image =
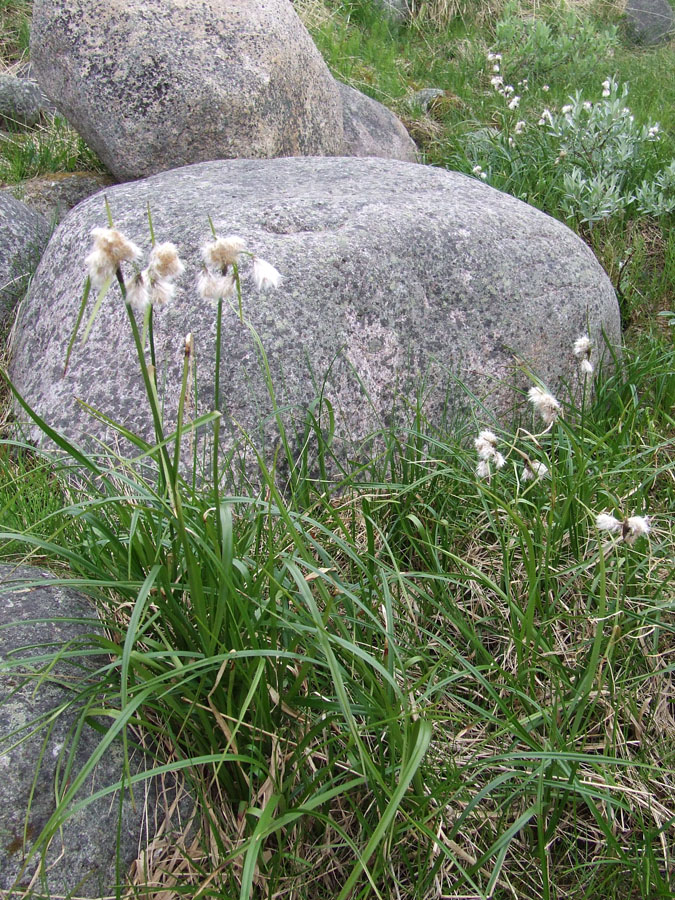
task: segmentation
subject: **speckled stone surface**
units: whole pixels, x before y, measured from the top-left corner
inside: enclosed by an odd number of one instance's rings
[[[102,628],[91,603],[71,588],[51,584],[49,574],[36,569],[0,564],[0,778],[0,889],[10,891],[18,877],[17,889],[7,897],[24,896],[18,885],[27,885],[40,865],[39,856],[21,873],[24,856],[24,826],[30,847],[55,809],[54,781],[57,771],[63,772],[72,729],[77,717],[73,708],[57,716],[49,734],[44,727],[26,737],[31,722],[48,716],[50,711],[73,700],[73,687],[86,682],[90,671],[108,660],[92,653],[91,635]],[[47,896],[71,895],[86,898],[114,895],[119,804],[114,793],[94,802],[65,821],[61,835],[54,838],[45,859],[46,874],[38,877],[34,888],[44,890]],[[134,787],[135,808],[127,797],[122,804],[120,856],[122,876],[156,830],[156,817],[162,821],[162,803],[158,799],[157,786],[152,780]],[[77,799],[118,781],[123,770],[122,745],[111,745],[86,781]],[[101,735],[85,725],[75,754],[71,777],[75,777],[99,743]],[[66,646],[74,655],[57,663],[41,681],[37,674],[46,667],[34,658]],[[136,754],[132,760],[132,772],[143,766],[143,757]],[[33,790],[37,762],[42,753],[42,764]],[[82,620],[79,624],[57,620],[72,617]]]
[[[111,186],[115,182],[112,176],[89,172],[70,172],[42,175],[3,189],[2,193],[10,193],[29,207],[44,216],[50,221],[60,221],[70,209],[87,197]]]
[[[49,223],[46,218],[9,194],[0,192],[0,325],[5,321],[17,302],[24,294],[30,277],[48,240],[50,231]]]
[[[225,158],[336,154],[342,151],[342,111],[338,87],[289,0],[133,0],[35,0],[31,36],[31,61],[42,88],[120,182],[199,161]]]
[[[675,35],[675,13],[668,0],[627,0],[625,11],[629,26],[630,34],[637,43],[650,45],[664,42]]]
[[[387,107],[348,85],[338,82],[343,104],[344,143],[344,156],[389,158],[412,162],[417,162],[419,157],[416,146],[402,122]]]
[[[147,205],[151,208],[157,240],[176,242],[187,265],[174,301],[155,315],[158,373],[168,425],[175,421],[186,332],[193,332],[196,342],[199,413],[213,408],[215,306],[198,296],[194,282],[201,266],[201,248],[210,235],[208,215],[219,234],[239,233],[253,250],[284,273],[278,290],[259,294],[252,285],[247,262],[242,263],[243,307],[265,346],[279,404],[303,412],[321,392],[334,404],[338,437],[358,440],[401,413],[405,401],[412,403],[423,385],[426,415],[436,425],[466,403],[466,395],[455,386],[456,375],[491,408],[508,417],[518,394],[531,384],[513,363],[518,356],[552,389],[577,377],[572,342],[588,328],[597,348],[602,346],[601,330],[615,346],[620,342],[619,308],[609,280],[588,247],[562,223],[467,176],[430,167],[389,160],[345,158],[238,160],[199,164],[107,190],[115,225],[148,250]],[[96,196],[81,203],[58,228],[40,265],[19,322],[10,372],[19,390],[48,421],[75,439],[112,435],[76,402],[80,398],[141,434],[151,436],[150,417],[119,290],[111,289],[84,348],[77,345],[66,377],[62,374],[67,344],[80,305],[91,227],[107,224],[103,202]],[[245,430],[254,436],[271,407],[255,346],[248,331],[229,310],[225,318],[221,374],[224,396],[221,440],[230,449]]]
[[[43,114],[53,112],[54,109],[36,82],[9,74],[0,74],[0,117],[15,125],[35,126],[40,120]]]

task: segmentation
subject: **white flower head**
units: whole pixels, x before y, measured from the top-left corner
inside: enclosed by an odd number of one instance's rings
[[[199,276],[197,283],[197,289],[199,293],[204,299],[209,300],[216,301],[220,299],[226,299],[231,296],[234,292],[236,284],[234,277],[231,273],[224,275],[216,275],[207,271],[203,271]]]
[[[526,126],[526,122],[523,120],[519,120],[516,124],[514,128],[514,134],[519,135],[523,132]]]
[[[580,363],[579,367],[582,375],[589,376],[593,374],[594,368],[592,363],[588,358],[584,358]]]
[[[521,482],[526,482],[532,480],[548,477],[549,471],[547,467],[543,463],[536,461],[532,461],[524,467],[521,476]]]
[[[520,101],[520,97],[516,95],[511,100],[508,104],[509,109],[515,110],[514,109],[518,108]]]
[[[145,272],[140,272],[133,277],[126,288],[126,303],[142,315],[150,304],[150,295],[146,279]]]
[[[475,165],[472,169],[472,173],[475,175],[480,175],[483,171],[481,166],[479,165]]]
[[[205,262],[208,267],[221,273],[225,274],[229,266],[237,262],[239,256],[245,249],[246,245],[243,239],[235,235],[224,237],[216,237],[215,240],[204,245],[202,249],[202,255]]]
[[[253,265],[253,275],[254,281],[258,290],[262,290],[271,287],[277,288],[281,282],[282,276],[280,272],[272,265],[266,261],[254,256]]]
[[[550,126],[553,122],[553,117],[551,111],[546,107],[542,112],[538,122],[539,126],[549,124]]]
[[[503,86],[502,92],[505,97],[510,95],[514,93],[514,89],[515,90],[513,86],[509,84]]]
[[[544,92],[548,92],[550,91],[550,87],[548,84],[544,84],[542,87],[542,91]]]
[[[590,339],[587,335],[584,334],[577,338],[573,346],[574,355],[578,358],[590,355],[592,347]]]
[[[153,247],[150,254],[148,266],[152,276],[162,279],[171,279],[179,277],[185,271],[185,266],[179,258],[176,246],[170,242],[164,242]]]
[[[554,396],[538,387],[532,386],[528,393],[528,398],[547,426],[551,424],[556,420],[561,411],[560,405]]]
[[[495,63],[492,68],[492,71],[496,73],[499,73],[500,69],[499,63]]]
[[[613,515],[601,513],[596,516],[596,528],[600,531],[606,531],[610,533],[615,533],[621,530],[622,526],[622,522],[614,517]]]
[[[478,463],[475,471],[476,477],[489,480],[491,475],[491,471],[489,461],[481,459]]]
[[[503,84],[503,79],[500,75],[496,75],[490,78],[490,80],[493,87],[498,88]]]
[[[583,105],[583,109],[587,111],[591,110],[593,105],[591,101],[584,101]]]
[[[173,299],[175,291],[175,287],[171,280],[164,278],[158,278],[151,281],[150,294],[150,301],[153,306],[164,306]]]
[[[184,344],[184,348],[185,356],[191,356],[194,352],[194,339],[192,331],[185,336]]]
[[[94,241],[92,250],[85,260],[89,275],[94,288],[100,288],[106,280],[112,278],[123,260],[132,262],[140,258],[142,254],[141,249],[115,228],[93,228],[91,233]]]
[[[573,106],[570,104],[568,104],[563,106],[561,110],[563,114],[567,115],[568,114],[572,112]]]
[[[651,525],[649,516],[634,516],[627,519],[623,524],[622,529],[623,540],[630,545],[634,544],[637,539],[642,536],[646,536],[650,533]]]

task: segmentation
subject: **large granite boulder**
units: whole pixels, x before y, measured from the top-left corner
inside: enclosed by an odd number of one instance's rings
[[[347,156],[392,158],[412,162],[418,162],[418,152],[415,144],[403,124],[394,113],[382,104],[359,91],[343,83],[338,82],[343,105],[344,147],[343,154]]]
[[[118,824],[120,837],[119,853],[123,876],[146,842],[154,834],[159,785],[151,780],[146,794],[142,783],[134,788],[135,804],[127,793],[121,806],[112,794],[94,801],[66,819],[61,832],[55,835],[43,861],[38,854],[25,865],[26,854],[55,810],[55,777],[62,783],[78,716],[76,691],[84,687],[97,665],[106,665],[107,658],[88,655],[96,645],[92,638],[102,627],[90,602],[71,588],[55,586],[49,574],[35,569],[0,565],[0,790],[0,889],[10,897],[22,897],[36,870],[35,895],[92,897],[115,896]],[[86,781],[76,799],[119,782],[125,764],[121,743],[108,748]],[[72,759],[71,780],[77,776],[102,739],[99,733],[85,724]],[[56,652],[60,647],[69,653],[51,667],[39,656]],[[132,759],[132,770],[139,770],[146,762],[138,753]],[[190,808],[182,804],[183,814]]]
[[[46,218],[7,193],[0,193],[0,327],[5,323],[16,303],[25,292],[31,275],[49,238],[50,226]]]
[[[201,267],[201,248],[210,235],[209,215],[220,235],[235,233],[284,275],[279,289],[258,294],[251,284],[248,262],[242,261],[244,311],[259,334],[268,356],[279,407],[304,411],[320,393],[334,403],[338,435],[358,440],[399,413],[403,398],[413,405],[422,386],[425,412],[433,424],[467,403],[466,394],[455,385],[457,376],[490,407],[505,416],[530,383],[514,361],[520,358],[552,389],[577,377],[572,342],[588,329],[598,351],[603,347],[602,331],[614,346],[620,343],[619,309],[610,281],[587,246],[562,223],[465,175],[409,163],[374,159],[318,158],[314,159],[238,160],[199,164],[110,189],[107,194],[115,224],[132,240],[148,249],[147,207],[151,209],[157,241],[175,241],[187,266],[174,300],[155,313],[158,374],[168,423],[175,420],[186,332],[195,333],[200,413],[213,407],[215,313],[213,304],[199,296],[194,284]],[[93,196],[72,211],[51,240],[23,308],[10,369],[15,385],[42,416],[77,440],[111,434],[76,401],[83,400],[140,433],[150,435],[150,420],[119,289],[111,289],[84,347],[77,345],[64,377],[65,350],[80,306],[91,228],[107,224],[102,199]],[[222,342],[223,444],[231,448],[244,430],[254,436],[271,407],[254,342],[233,311],[228,311]]]
[[[129,180],[198,161],[226,158],[337,154],[343,149],[342,110],[338,87],[289,0],[119,0],[35,0],[31,36],[31,59],[41,86],[118,180]]]

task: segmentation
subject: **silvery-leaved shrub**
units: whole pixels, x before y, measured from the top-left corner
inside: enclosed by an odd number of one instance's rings
[[[473,173],[480,167],[481,177],[490,184],[555,213],[561,212],[566,219],[588,227],[621,214],[661,216],[675,211],[675,163],[660,169],[658,148],[661,135],[659,123],[638,124],[628,105],[629,86],[611,77],[602,82],[602,98],[593,103],[577,91],[560,110],[543,108],[535,121],[505,104],[500,112],[501,126],[475,131],[465,136],[466,168]],[[494,90],[504,96],[504,85],[499,83]]]

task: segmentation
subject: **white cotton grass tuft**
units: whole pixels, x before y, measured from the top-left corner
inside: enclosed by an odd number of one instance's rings
[[[115,228],[92,228],[93,248],[89,255],[84,259],[92,285],[96,289],[100,289],[105,282],[113,278],[121,263],[125,261],[134,262],[142,256],[142,250]]]
[[[254,256],[253,263],[253,279],[259,291],[270,287],[277,288],[281,282],[282,276],[280,272],[272,265],[266,261]]]
[[[202,254],[204,261],[208,267],[219,272],[224,275],[229,267],[237,262],[240,255],[246,248],[246,243],[243,239],[235,235],[231,235],[226,237],[216,237],[214,241],[208,242],[202,249]]]
[[[130,306],[137,312],[143,314],[151,303],[145,272],[141,272],[134,275],[134,276],[126,287],[126,302]]]
[[[151,281],[150,294],[150,301],[153,306],[164,306],[173,299],[175,291],[175,287],[171,280],[164,278],[159,278]]]
[[[551,394],[536,386],[532,386],[528,393],[528,398],[536,411],[541,417],[546,425],[551,425],[557,418],[561,411],[560,405],[556,398]]]
[[[592,347],[590,339],[587,335],[584,334],[577,338],[573,346],[574,355],[579,358],[590,355]]]
[[[580,371],[582,375],[587,376],[592,374],[594,369],[590,359],[592,351],[592,344],[588,335],[584,334],[576,339],[573,346],[573,354],[580,360],[579,365]]]
[[[197,282],[197,288],[198,292],[204,299],[214,301],[221,299],[227,299],[234,293],[236,282],[234,276],[230,273],[223,275],[215,275],[208,271],[204,270],[200,275]]]
[[[488,429],[480,430],[478,437],[474,441],[475,448],[479,457],[479,461],[476,468],[476,476],[479,478],[485,478],[489,480],[492,472],[492,467],[498,470],[503,468],[506,462],[505,458],[497,449],[498,440],[496,435]]]
[[[170,242],[164,242],[153,247],[150,254],[148,266],[152,277],[163,279],[173,279],[178,277],[185,271],[185,266],[179,258],[176,246]]]
[[[544,478],[549,476],[549,471],[546,465],[537,461],[531,461],[524,468],[521,475],[521,481],[524,482]]]
[[[648,535],[651,529],[651,524],[649,516],[634,516],[628,518],[623,525],[623,538],[625,542],[632,545],[639,537]]]
[[[621,521],[611,514],[601,513],[596,516],[595,524],[599,531],[605,531],[612,534],[616,534],[620,532],[622,540],[629,545],[633,545],[639,537],[646,536],[650,533],[651,527],[651,521],[649,516],[633,516]]]

